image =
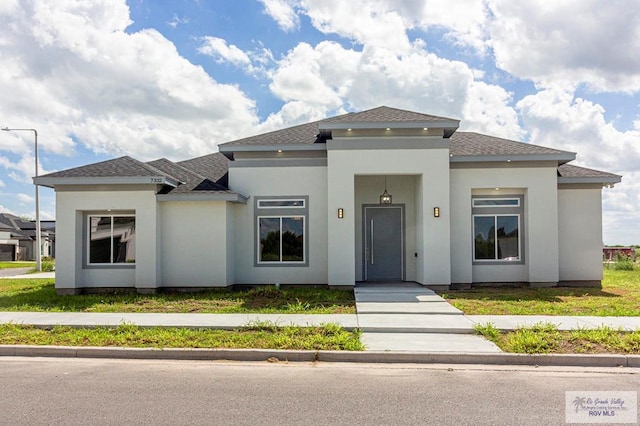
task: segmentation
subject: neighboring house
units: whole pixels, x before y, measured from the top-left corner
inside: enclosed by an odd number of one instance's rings
[[[458,130],[459,120],[382,107],[358,113],[352,113],[222,144],[218,153],[175,163],[165,159],[143,163],[128,156],[34,178],[34,182],[56,189],[58,241],[56,289],[61,293],[73,294],[98,288],[133,288],[144,293],[164,288],[272,284],[352,286],[361,281],[411,281],[437,288],[458,288],[491,283],[528,283],[535,286],[598,285],[602,277],[602,188],[621,181],[620,176],[566,164],[575,159],[575,153]]]
[[[11,228],[7,225],[1,222],[0,223],[0,261],[4,262],[9,261],[16,261],[18,258],[18,244],[19,244],[17,240],[12,239],[11,234]]]
[[[636,255],[634,247],[603,247],[603,259],[606,261],[612,261],[616,260],[620,257],[625,257],[635,259]]]
[[[36,258],[36,225],[34,221],[30,221],[24,220],[17,216],[7,213],[0,213],[0,226],[9,230],[10,234],[9,243],[5,243],[2,237],[0,237],[0,260],[10,257],[14,257],[10,260],[21,260],[34,261]],[[42,256],[46,256],[55,257],[55,221],[41,221],[41,250]]]

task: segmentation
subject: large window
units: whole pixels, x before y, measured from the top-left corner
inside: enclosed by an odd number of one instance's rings
[[[286,198],[282,197],[276,198],[263,197],[257,199],[255,204],[256,216],[256,266],[280,265],[284,266],[289,265],[293,266],[308,265],[306,253],[307,249],[307,197]]]
[[[131,215],[88,215],[88,264],[96,265],[115,264],[135,264],[135,216]]]
[[[497,198],[493,197],[479,198],[474,198],[472,202],[474,247],[474,261],[479,263],[491,261],[498,262],[523,262],[522,247],[521,223],[523,214],[522,196],[510,198]]]

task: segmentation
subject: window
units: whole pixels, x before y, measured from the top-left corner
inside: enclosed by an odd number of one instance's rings
[[[474,198],[473,201],[473,207],[492,207],[499,206],[518,207],[520,206],[520,202],[519,198]]]
[[[305,199],[273,199],[271,200],[258,200],[258,208],[305,208]]]
[[[256,266],[307,266],[308,262],[306,254],[308,246],[307,237],[308,224],[306,219],[308,215],[307,197],[287,198],[272,198],[264,197],[256,199],[255,203],[256,235]]]
[[[88,218],[88,264],[96,265],[113,264],[135,264],[135,216],[131,215],[90,215]]]
[[[304,262],[304,217],[286,217],[259,217],[260,241],[259,262]]]
[[[478,263],[487,262],[515,262],[522,263],[523,259],[522,250],[521,220],[523,216],[522,196],[515,198],[473,198],[472,203],[473,221],[474,255],[473,260]]]

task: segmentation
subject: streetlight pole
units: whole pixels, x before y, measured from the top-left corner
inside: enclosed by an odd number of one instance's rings
[[[35,182],[35,204],[36,226],[36,271],[41,273],[42,269],[41,260],[42,262],[41,233],[40,213],[39,204],[39,185]],[[7,131],[30,131],[34,132],[34,136],[35,146],[34,150],[35,158],[35,177],[38,177],[38,134],[36,129],[20,128],[10,128],[6,127],[0,130]]]

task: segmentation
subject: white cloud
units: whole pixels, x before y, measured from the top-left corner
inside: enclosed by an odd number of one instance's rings
[[[295,10],[295,6],[299,3],[295,0],[260,0],[264,7],[264,13],[273,18],[278,24],[281,29],[287,32],[295,30],[299,28],[300,22],[299,18]]]
[[[5,181],[0,180],[0,187],[4,187],[7,185],[3,182]]]
[[[29,203],[29,204],[34,202],[34,197],[23,193],[18,193],[17,196],[18,201],[21,203],[25,204]]]
[[[640,49],[640,10],[635,2],[621,1],[604,3],[598,0],[532,1],[488,0],[491,16],[488,23],[492,47],[499,67],[516,76],[545,84],[555,81],[565,81],[570,84],[586,83],[597,91],[622,91],[635,92],[640,91],[640,55],[636,54]]]
[[[236,86],[218,83],[200,67],[194,65],[179,55],[174,45],[157,31],[149,29],[131,33],[124,32],[130,24],[129,11],[124,0],[99,0],[88,2],[69,0],[56,1],[34,0],[0,8],[0,20],[4,23],[0,38],[0,52],[3,62],[0,72],[0,92],[12,94],[3,98],[3,126],[24,127],[38,127],[41,149],[58,154],[74,155],[73,137],[93,151],[117,155],[123,152],[143,160],[165,156],[176,160],[215,151],[216,144],[250,133],[257,122],[255,103]],[[0,149],[20,154],[29,149],[30,142],[26,136],[10,135],[20,146],[9,145],[4,134],[0,139]],[[8,157],[1,162],[17,176],[27,171],[21,164],[7,165]]]
[[[236,46],[227,44],[225,40],[217,37],[207,36],[202,38],[203,44],[197,49],[200,53],[214,57],[220,62],[229,62],[236,65],[246,65],[251,62],[247,54]]]
[[[406,26],[397,10],[391,7],[387,1],[381,0],[355,0],[351,1],[333,0],[305,0],[302,4],[304,11],[318,30],[326,34],[335,33],[353,40],[359,43],[389,49],[398,53],[406,52],[410,47],[410,43],[406,33]]]
[[[623,175],[622,183],[615,185],[615,189],[603,189],[604,226],[606,230],[605,239],[608,244],[640,244],[640,236],[637,225],[640,221],[640,171],[637,167],[640,163],[640,128],[636,127],[625,131],[617,130],[613,124],[605,119],[605,111],[603,107],[587,100],[575,97],[573,91],[553,86],[526,97],[516,104],[524,125],[530,133],[532,143],[554,147],[578,153],[576,161],[571,163]]]
[[[189,23],[189,18],[185,17],[180,18],[175,14],[174,14],[172,20],[167,22],[167,26],[168,25],[173,28],[177,28],[178,25],[185,24]]]
[[[511,94],[500,87],[476,80],[477,72],[461,62],[444,59],[425,51],[422,42],[414,43],[406,54],[398,55],[388,50],[367,46],[361,51],[346,49],[337,43],[325,41],[314,47],[302,42],[277,63],[277,68],[272,71],[270,88],[273,94],[288,103],[295,102],[295,109],[300,110],[302,102],[315,112],[336,113],[343,110],[360,110],[385,105],[463,119],[464,129],[480,131],[503,137],[520,138],[524,133],[518,123],[517,113],[511,105]]]

